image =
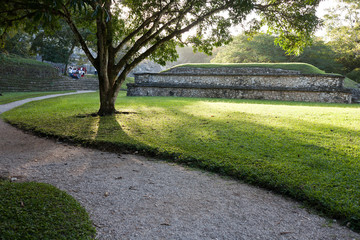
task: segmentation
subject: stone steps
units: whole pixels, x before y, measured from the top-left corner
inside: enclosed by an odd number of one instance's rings
[[[87,90],[99,90],[97,78],[86,77],[78,79],[74,79],[67,76],[59,75],[59,70],[51,66],[38,64],[30,64],[24,63],[18,64],[14,63],[12,64],[9,63],[5,64],[0,64],[0,92],[29,91],[64,91]]]
[[[353,89],[351,90],[352,96],[352,103],[359,104],[360,104],[360,89]]]
[[[85,90],[99,90],[98,84],[98,80],[95,78],[89,78],[73,79],[68,77],[48,78],[50,79],[38,78],[32,78],[22,79],[18,77],[5,77],[3,76],[0,80],[0,92],[5,92],[28,91],[62,91]]]

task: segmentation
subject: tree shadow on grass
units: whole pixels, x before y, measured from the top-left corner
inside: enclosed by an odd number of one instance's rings
[[[95,138],[95,143],[100,149],[113,152],[124,153],[132,153],[136,151],[142,150],[147,148],[147,146],[137,141],[126,133],[121,125],[118,121],[116,115],[111,116],[106,116],[98,117],[99,121],[98,122],[98,126]],[[124,112],[119,114],[136,114],[134,113]]]

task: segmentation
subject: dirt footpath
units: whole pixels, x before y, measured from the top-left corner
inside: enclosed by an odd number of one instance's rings
[[[19,181],[29,181],[46,182],[66,191],[74,197],[87,209],[97,229],[97,239],[238,239],[299,239],[303,240],[360,239],[360,235],[340,226],[335,222],[310,213],[299,204],[267,191],[231,180],[224,179],[212,174],[191,170],[172,164],[156,161],[135,155],[120,155],[72,146],[27,134],[0,121],[0,174],[14,177]]]

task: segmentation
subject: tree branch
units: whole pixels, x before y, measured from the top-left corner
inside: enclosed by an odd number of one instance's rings
[[[97,66],[97,64],[96,60],[91,53],[85,41],[74,23],[71,18],[71,15],[66,7],[66,6],[63,5],[63,8],[62,6],[64,13],[63,17],[68,24],[75,36],[75,37],[80,44],[82,48],[89,60],[93,65],[93,66]]]
[[[143,22],[137,29],[132,32],[125,38],[123,40],[114,50],[115,50],[115,53],[118,53],[124,45],[134,37],[142,30],[147,26],[153,21],[157,18],[161,18],[161,15],[168,9],[169,9],[172,3],[176,1],[175,0],[171,0],[165,7],[158,12],[154,14]]]
[[[121,86],[122,82],[121,82],[131,70],[135,68],[140,62],[144,60],[157,50],[159,46],[171,40],[171,39],[188,31],[195,26],[199,24],[207,18],[217,13],[226,9],[230,6],[227,4],[223,5],[225,6],[220,7],[209,12],[199,17],[198,19],[187,26],[171,33],[167,36],[163,38],[158,41],[138,57],[133,60],[130,64],[127,64],[123,66],[124,68],[122,72],[115,83],[115,88],[117,89]]]
[[[133,46],[118,63],[115,67],[115,71],[120,71],[126,64],[128,59],[131,59],[132,56],[138,52],[138,51],[152,40],[156,38],[162,31],[166,29],[172,24],[177,21],[181,21],[185,15],[191,11],[193,5],[192,4],[190,0],[190,5],[185,8],[177,17],[172,19],[168,21],[159,29],[154,33],[153,32],[154,29],[158,26],[158,22],[160,21],[161,16],[160,16],[149,31],[139,39],[137,40]],[[177,27],[179,26],[177,23]]]

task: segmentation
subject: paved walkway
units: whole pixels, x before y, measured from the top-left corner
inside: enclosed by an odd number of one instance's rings
[[[88,211],[97,229],[97,239],[238,239],[277,239],[326,240],[337,239],[341,240],[360,239],[360,235],[334,222],[310,213],[295,202],[268,191],[199,171],[190,170],[177,165],[156,161],[135,155],[120,155],[72,146],[27,134],[0,121],[0,174],[14,177],[20,181],[31,181],[46,182],[66,191],[78,200]],[[8,110],[9,106],[0,105],[0,112]],[[19,102],[11,106],[19,106]]]

